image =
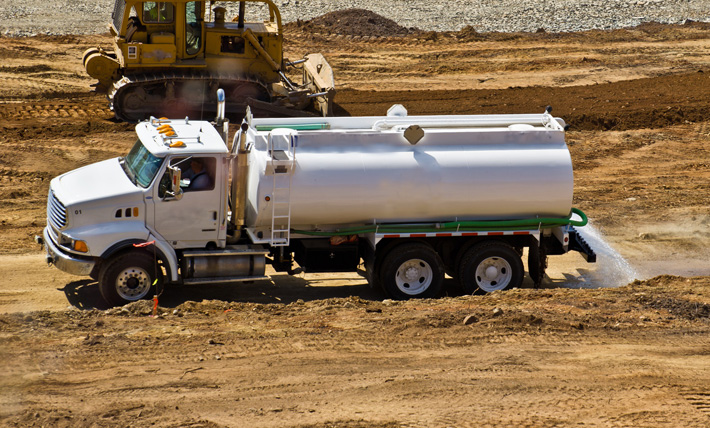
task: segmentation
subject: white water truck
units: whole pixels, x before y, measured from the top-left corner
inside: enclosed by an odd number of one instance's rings
[[[229,145],[228,124],[224,117],[224,97],[221,93],[216,122],[152,118],[136,125],[138,140],[127,155],[82,167],[52,179],[49,191],[46,228],[38,241],[46,246],[47,261],[64,271],[97,279],[103,298],[113,306],[153,296],[169,284],[237,283],[264,279],[267,262],[278,272],[359,272],[394,299],[434,297],[440,293],[446,274],[454,278],[467,293],[488,292],[520,286],[524,278],[523,251],[528,248],[528,272],[536,286],[542,280],[549,256],[578,250],[589,263],[597,256],[574,229],[587,223],[582,211],[572,208],[573,176],[571,157],[564,138],[566,124],[547,110],[544,114],[408,116],[403,106],[393,106],[386,116],[256,119],[249,112]]]

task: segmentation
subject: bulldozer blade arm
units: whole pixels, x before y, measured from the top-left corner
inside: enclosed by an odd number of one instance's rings
[[[320,112],[323,116],[332,116],[333,112],[333,101],[335,94],[335,87],[333,74],[333,70],[322,54],[310,54],[305,57],[306,60],[303,65],[303,81],[304,85],[310,88],[312,92],[309,96],[315,109]]]
[[[303,117],[316,116],[315,114],[304,110],[299,110],[291,108],[279,106],[266,102],[250,98],[246,98],[246,103],[252,111],[256,113],[257,116],[270,117]]]

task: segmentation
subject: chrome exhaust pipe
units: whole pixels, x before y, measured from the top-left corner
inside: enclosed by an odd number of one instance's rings
[[[218,124],[223,123],[225,118],[226,102],[225,92],[221,87],[217,91],[217,102],[218,100],[217,109],[217,116],[216,120]]]
[[[224,90],[220,87],[217,91],[217,116],[215,120],[216,129],[220,132],[225,146],[228,146],[229,120],[225,119],[226,111],[226,98]]]

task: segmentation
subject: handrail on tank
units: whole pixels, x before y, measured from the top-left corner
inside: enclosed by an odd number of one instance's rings
[[[551,129],[544,124],[549,123],[547,117],[552,117],[548,114],[536,114],[532,115],[516,115],[512,117],[505,115],[501,115],[498,117],[484,117],[477,119],[469,117],[444,119],[424,119],[414,116],[402,118],[390,118],[378,120],[373,124],[372,129],[376,131],[401,127],[405,127],[414,124],[418,125],[423,128],[459,128],[482,127],[503,127],[512,125],[521,124],[536,126],[542,126]],[[555,118],[551,118],[560,127],[554,129],[563,130]]]

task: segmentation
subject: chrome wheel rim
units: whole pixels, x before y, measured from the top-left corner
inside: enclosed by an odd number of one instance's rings
[[[412,296],[419,295],[428,289],[433,280],[433,270],[429,264],[425,261],[420,259],[412,259],[403,263],[398,269],[396,273],[395,282],[398,289],[404,294]]]
[[[133,301],[141,299],[147,295],[151,286],[151,279],[149,274],[144,269],[137,267],[129,267],[120,272],[116,280],[116,290],[119,296],[125,300]]]
[[[476,268],[476,279],[477,285],[482,291],[489,292],[505,289],[510,283],[512,279],[512,269],[510,264],[504,259],[500,257],[490,257],[483,260]]]

